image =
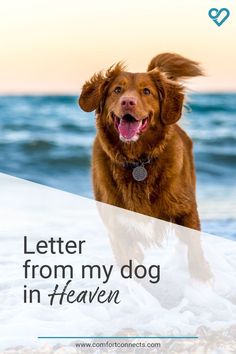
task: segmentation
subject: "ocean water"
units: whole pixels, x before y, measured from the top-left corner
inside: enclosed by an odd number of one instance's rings
[[[94,113],[83,113],[77,105],[77,97],[73,96],[0,96],[0,129],[1,133],[0,146],[0,172],[9,174],[77,194],[91,198],[93,197],[91,184],[90,169],[91,149],[95,134]],[[213,93],[211,94],[192,94],[188,100],[188,106],[184,114],[181,124],[194,141],[194,150],[197,175],[197,195],[203,230],[218,235],[235,239],[236,235],[236,114],[236,93],[227,94]]]

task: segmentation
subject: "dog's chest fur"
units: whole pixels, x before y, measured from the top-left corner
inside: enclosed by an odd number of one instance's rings
[[[164,151],[166,152],[151,160],[150,163],[145,165],[147,172],[147,178],[143,181],[136,181],[132,175],[132,167],[124,167],[124,165],[110,158],[103,148],[98,138],[96,138],[94,143],[93,154],[93,181],[95,196],[96,200],[143,214],[169,221],[173,221],[181,215],[187,212],[193,204],[194,198],[194,183],[190,174],[191,168],[187,166],[189,162],[192,158],[190,150],[184,154],[184,145],[179,138],[172,139],[170,147]]]
[[[175,191],[173,187],[172,189],[168,185],[168,181],[165,181],[158,166],[158,162],[151,162],[150,165],[145,166],[148,174],[146,179],[143,181],[136,181],[132,175],[132,168],[127,168],[119,166],[113,166],[112,171],[113,179],[117,187],[116,189],[122,198],[122,202],[125,208],[140,213],[164,219],[169,215],[171,209],[171,214],[176,214],[176,210],[179,209],[179,205],[178,201],[175,197]],[[156,173],[152,173],[154,169]],[[165,193],[162,192],[164,188]]]

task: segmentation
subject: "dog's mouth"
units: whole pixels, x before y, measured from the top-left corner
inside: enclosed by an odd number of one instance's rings
[[[120,136],[121,140],[128,142],[129,141],[136,141],[141,134],[145,131],[148,125],[149,118],[148,116],[144,118],[139,120],[134,117],[133,115],[129,114],[125,114],[124,116],[120,117],[119,117],[113,113],[112,112],[112,116],[114,123],[115,127],[118,132]]]

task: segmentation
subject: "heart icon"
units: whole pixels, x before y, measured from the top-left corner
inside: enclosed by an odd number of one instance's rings
[[[230,16],[230,12],[229,9],[225,8],[218,9],[216,8],[211,8],[208,13],[209,17],[220,27],[228,18]]]

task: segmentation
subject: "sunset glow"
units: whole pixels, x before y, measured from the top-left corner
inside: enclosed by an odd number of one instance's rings
[[[192,1],[186,0],[122,0],[118,1],[110,0],[89,0],[85,1],[73,0],[9,0],[0,2],[0,11],[1,15],[0,28],[1,39],[0,44],[0,93],[78,93],[84,80],[95,72],[108,67],[117,61],[125,60],[130,71],[145,71],[148,63],[152,57],[158,53],[167,51],[176,52],[200,62],[205,69],[206,77],[193,80],[191,87],[197,90],[204,90],[231,91],[236,90],[236,51],[235,43],[236,23],[235,19],[236,13],[230,0],[218,1],[231,10],[231,17],[220,29],[208,18],[208,10],[214,5],[215,1],[205,0]]]

